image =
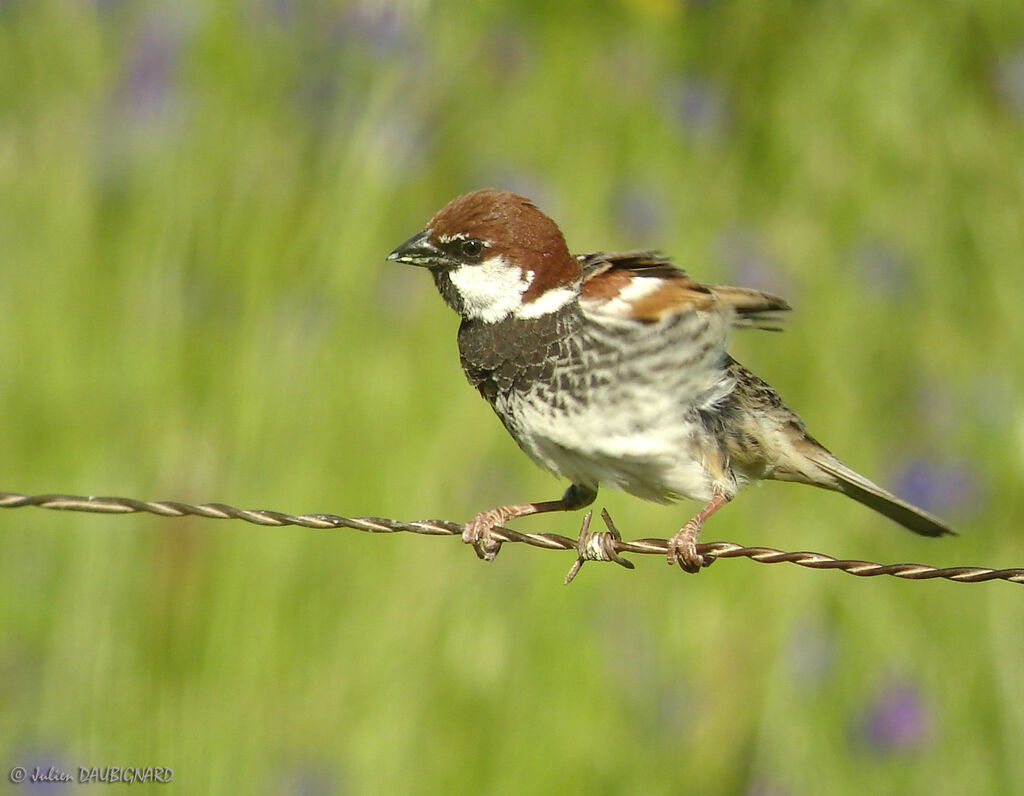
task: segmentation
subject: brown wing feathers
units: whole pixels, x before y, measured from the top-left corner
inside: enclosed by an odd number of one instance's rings
[[[736,314],[736,326],[778,330],[777,321],[773,314],[791,309],[787,301],[768,293],[740,287],[709,285],[694,281],[669,261],[653,251],[620,253],[597,253],[577,256],[584,271],[582,294],[583,301],[605,301],[611,303],[617,299],[628,302],[631,316],[644,321],[656,321],[665,316],[691,310],[708,310],[718,307],[730,307]]]

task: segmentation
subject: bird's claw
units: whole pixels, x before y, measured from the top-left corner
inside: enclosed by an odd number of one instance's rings
[[[483,560],[490,561],[494,559],[500,550],[501,542],[493,536],[493,529],[508,519],[500,510],[495,509],[481,512],[465,525],[462,537],[465,543],[472,545],[478,557]]]
[[[690,521],[668,541],[667,560],[669,565],[678,564],[685,571],[692,574],[698,573],[704,567],[710,566],[715,557],[700,554],[697,550],[697,540],[702,526]]]

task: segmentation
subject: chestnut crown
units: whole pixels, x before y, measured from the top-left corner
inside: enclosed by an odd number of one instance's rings
[[[527,198],[507,191],[487,188],[478,190],[456,197],[435,214],[423,231],[392,252],[389,259],[436,269],[447,269],[489,261],[499,257],[508,267],[517,267],[530,284],[522,296],[524,303],[534,300],[551,288],[569,285],[579,280],[582,273],[578,261],[570,254],[564,238],[557,225]]]

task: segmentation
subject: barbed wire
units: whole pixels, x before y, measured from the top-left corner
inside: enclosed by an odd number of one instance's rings
[[[220,503],[190,504],[177,501],[144,501],[121,497],[88,497],[59,494],[27,495],[0,491],[0,508],[35,507],[54,510],[111,514],[146,513],[167,517],[193,516],[211,519],[236,519],[262,526],[298,526],[316,529],[346,528],[373,533],[405,532],[435,536],[462,535],[463,523],[437,519],[406,521],[371,516],[347,517],[324,513],[294,515],[268,510],[244,510]],[[996,569],[966,566],[943,568],[911,563],[883,564],[858,560],[845,560],[810,551],[787,552],[765,547],[746,547],[730,542],[717,541],[697,544],[697,552],[710,559],[744,557],[764,564],[789,563],[813,569],[830,569],[861,577],[890,576],[912,580],[943,579],[965,583],[1001,580],[1024,584],[1024,568]],[[564,580],[568,585],[586,561],[610,561],[630,569],[635,568],[631,562],[621,557],[622,553],[667,555],[668,541],[657,537],[624,541],[607,511],[603,509],[601,515],[608,531],[590,531],[592,512],[586,514],[577,539],[551,533],[517,531],[503,527],[495,528],[492,535],[499,542],[522,543],[543,549],[574,550],[578,557]]]

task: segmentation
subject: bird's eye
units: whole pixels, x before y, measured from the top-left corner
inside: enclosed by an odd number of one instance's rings
[[[483,242],[477,239],[467,239],[460,242],[460,250],[462,255],[469,260],[477,260],[482,255],[484,247]]]

